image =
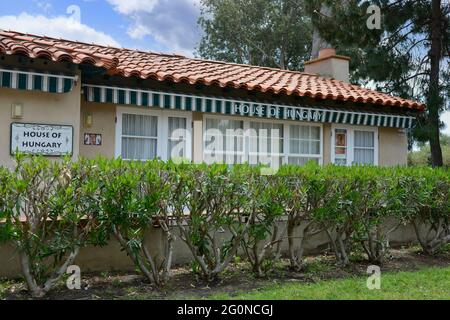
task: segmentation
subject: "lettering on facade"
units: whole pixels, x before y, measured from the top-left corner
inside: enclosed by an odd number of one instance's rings
[[[70,154],[72,154],[73,132],[72,126],[58,125],[30,124],[23,123],[11,123],[11,155],[18,151],[23,153],[44,155],[51,156],[60,156]]]
[[[273,118],[288,119],[303,121],[322,121],[324,116],[324,111],[290,107],[280,106],[267,105],[244,103],[235,103],[233,106],[234,110],[233,114],[247,115],[252,116]]]

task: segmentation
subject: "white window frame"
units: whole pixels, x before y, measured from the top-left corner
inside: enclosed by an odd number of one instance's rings
[[[246,128],[246,124],[244,119],[238,117],[210,115],[205,114],[203,115],[202,126],[202,157],[203,161],[206,161],[206,152],[207,154],[206,147],[206,119],[224,120],[241,121],[243,122],[243,147],[242,151],[237,152],[231,151],[215,150],[214,153],[223,156],[242,156],[242,160],[243,164],[247,159],[246,136],[245,132]]]
[[[186,118],[186,127],[187,131],[186,144],[186,153],[185,158],[192,161],[192,113],[188,111],[175,111],[169,110],[147,109],[129,107],[117,106],[116,113],[115,150],[115,157],[120,157],[122,154],[122,120],[123,114],[129,114],[151,116],[157,117],[158,124],[157,149],[156,157],[164,161],[168,160],[168,142],[169,138],[168,133],[168,121],[169,117],[173,117]],[[147,159],[132,159],[135,160],[149,160]]]
[[[323,124],[303,121],[283,120],[263,119],[265,118],[251,117],[227,116],[204,114],[203,117],[202,141],[203,147],[203,160],[205,160],[205,151],[204,149],[205,145],[206,119],[232,120],[237,121],[242,121],[243,123],[244,138],[243,151],[244,162],[248,161],[249,157],[249,152],[248,148],[249,136],[250,122],[255,122],[279,124],[283,124],[283,152],[282,154],[283,164],[288,164],[288,156],[294,157],[317,158],[319,165],[323,165],[323,148],[324,144],[323,137]],[[320,155],[290,154],[289,141],[290,125],[302,125],[318,127],[320,128]],[[232,152],[222,152],[219,154],[227,154]],[[237,153],[241,155],[241,152]]]
[[[335,133],[336,129],[340,129],[347,130],[347,166],[354,165],[354,131],[365,131],[374,133],[374,166],[378,166],[379,162],[379,142],[378,127],[364,126],[346,125],[336,124],[332,124],[331,129],[331,163],[334,164],[336,159],[335,150]]]
[[[323,147],[324,143],[323,134],[323,125],[315,123],[307,122],[300,122],[286,121],[284,127],[285,133],[284,137],[285,141],[284,150],[289,150],[289,153],[285,152],[284,164],[288,164],[288,157],[292,157],[314,158],[318,159],[318,164],[323,166]],[[298,154],[290,153],[290,125],[304,125],[314,127],[320,127],[320,148],[319,146],[320,153],[319,155],[309,154]]]

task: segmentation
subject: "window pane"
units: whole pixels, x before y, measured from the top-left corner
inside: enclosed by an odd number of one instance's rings
[[[249,129],[247,133],[248,137],[248,148],[249,152],[248,159],[249,164],[255,165],[258,164],[264,164],[274,168],[282,165],[283,157],[282,158],[283,148],[283,138],[284,134],[283,129],[284,128],[283,124],[264,122],[249,122]]]
[[[291,164],[300,165],[304,165],[310,161],[312,161],[318,163],[319,163],[319,159],[318,158],[300,157],[290,157],[292,156],[288,157],[288,163]]]
[[[300,153],[303,154],[310,154],[309,146],[309,142],[307,141],[301,140],[300,143]]]
[[[187,137],[186,126],[186,118],[174,117],[168,117],[168,158],[178,158],[186,156],[186,141]]]
[[[315,155],[320,155],[320,127],[315,126],[301,125],[290,125],[289,148],[290,146],[289,154]]]
[[[341,147],[346,147],[347,145],[347,133],[345,129],[336,129],[335,134],[335,145]]]
[[[297,140],[290,139],[289,144],[290,155],[291,154],[300,154],[300,146]]]
[[[158,128],[157,123],[157,116],[151,116],[131,114],[122,114],[122,135],[138,136],[151,137],[156,137]]]
[[[355,129],[354,134],[355,142],[355,147],[372,148],[374,147],[374,132],[368,131],[356,131]]]
[[[121,155],[123,159],[134,160],[145,160],[152,159],[156,158],[157,154],[157,143],[156,139],[148,138],[138,138],[122,137],[122,153]]]
[[[354,162],[357,164],[374,164],[374,150],[372,149],[361,149],[355,148],[354,151]]]
[[[320,128],[315,126],[310,127],[311,129],[311,139],[316,140],[320,140]]]
[[[207,118],[206,121],[206,129],[216,129],[220,130],[224,135],[226,131],[228,129],[243,129],[243,121],[233,120],[217,119]]]
[[[206,123],[205,128],[206,128],[204,145],[205,161],[209,163],[214,161],[232,164],[237,163],[242,163],[243,161],[244,138],[243,125],[243,121],[233,120],[206,118]]]
[[[347,163],[347,130],[345,129],[336,129],[335,132],[335,164],[342,165],[346,165]]]
[[[316,155],[320,154],[320,141],[312,141],[311,143],[311,147],[310,154],[318,154]]]
[[[250,122],[249,139],[249,148],[250,152],[256,152],[263,155],[268,155],[272,153],[283,153],[283,125],[281,124],[266,123],[256,122]]]
[[[354,145],[355,145],[354,152],[354,163],[359,164],[374,164],[374,132],[370,131],[360,131],[354,130],[354,140],[355,138]]]
[[[300,138],[303,139],[310,139],[310,127],[308,126],[300,126]]]
[[[168,157],[169,159],[176,158],[182,158],[186,156],[186,143],[184,140],[178,141],[173,141],[169,140],[168,145]]]
[[[170,117],[168,118],[169,132],[169,137],[171,136],[173,132],[177,129],[186,129],[186,118],[174,117]]]
[[[121,155],[123,159],[134,160],[143,160],[152,159],[157,157],[157,144],[158,118],[155,116],[139,115],[133,114],[122,114],[122,142]]]
[[[344,155],[345,157],[346,153],[346,148],[344,147],[336,147],[335,152],[336,150],[336,155],[339,156]],[[342,158],[341,156],[340,158]]]
[[[300,139],[300,126],[296,125],[290,125],[290,138],[293,139]]]

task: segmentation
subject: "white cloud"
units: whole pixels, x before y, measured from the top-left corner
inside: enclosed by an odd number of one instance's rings
[[[197,25],[197,20],[200,13],[200,0],[129,0],[125,1],[121,0],[107,0],[113,7],[115,11],[127,17],[131,22],[126,33],[133,39],[142,39],[149,35],[160,44],[173,52],[178,52],[186,55],[191,56],[194,48],[200,37],[200,32]]]
[[[128,29],[127,33],[131,38],[136,39],[142,39],[146,36],[151,34],[151,30],[146,26],[142,24],[136,24],[134,25]]]
[[[42,11],[46,13],[51,12],[49,11],[53,8],[52,7],[51,3],[47,2],[39,1],[37,1],[37,5]]]
[[[0,16],[0,29],[11,30],[38,35],[45,35],[51,37],[62,38],[84,42],[115,46],[120,46],[118,42],[114,40],[111,36],[86,25],[77,20],[72,17],[64,16],[48,17],[41,15],[31,15],[27,13],[22,13],[17,16],[10,15],[8,16]]]
[[[155,6],[158,2],[158,0],[125,0],[127,1],[121,0],[106,0],[111,4],[112,4],[115,10],[120,13],[127,15],[138,12],[143,12],[152,13]]]

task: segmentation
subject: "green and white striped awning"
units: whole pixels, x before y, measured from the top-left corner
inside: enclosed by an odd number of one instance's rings
[[[4,69],[0,69],[0,87],[24,90],[34,90],[53,93],[67,93],[73,90],[74,85],[77,80],[77,76],[71,76],[47,73],[43,73]]]
[[[172,93],[135,89],[89,85],[83,85],[84,93],[86,101],[90,102],[157,107],[167,109],[193,111],[262,118],[266,118],[332,123],[402,128],[412,128],[415,117],[408,115],[369,112],[362,112],[339,109],[326,109],[320,108],[282,105],[260,102],[256,102],[216,97]]]

